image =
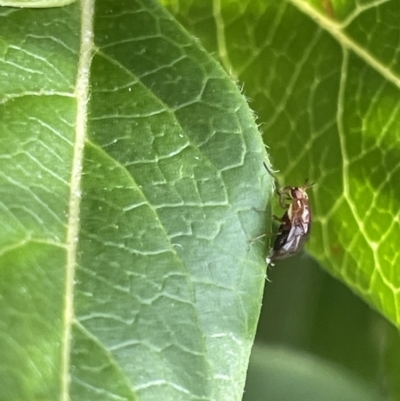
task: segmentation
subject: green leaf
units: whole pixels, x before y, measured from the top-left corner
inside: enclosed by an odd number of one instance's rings
[[[258,318],[265,275],[265,245],[248,241],[269,230],[270,218],[263,213],[271,195],[271,182],[262,165],[265,153],[259,132],[243,95],[215,61],[155,1],[83,1],[66,7],[41,10],[0,8],[0,71],[3,77],[0,93],[0,219],[3,225],[0,234],[0,401],[57,400],[241,400],[248,360]]]
[[[314,225],[308,250],[319,259],[329,272],[343,281],[396,325],[400,327],[400,277],[396,269],[399,264],[398,239],[400,235],[399,214],[399,142],[400,134],[399,81],[400,9],[396,1],[316,1],[295,0],[280,2],[248,0],[211,2],[197,1],[167,2],[187,28],[205,44],[208,50],[213,51],[229,72],[241,82],[262,125],[265,141],[271,149],[276,168],[281,171],[287,185],[300,185],[307,177],[317,182],[310,194],[314,217]]]

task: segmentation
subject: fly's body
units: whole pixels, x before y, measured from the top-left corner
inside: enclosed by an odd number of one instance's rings
[[[277,260],[292,256],[302,250],[309,236],[311,221],[311,215],[308,197],[306,191],[310,186],[305,185],[301,187],[286,187],[278,191],[280,198],[280,202],[281,206],[287,209],[282,218],[278,219],[281,223],[270,254],[267,259],[267,263],[273,265]],[[289,198],[291,202],[288,206],[284,204],[285,197]]]
[[[306,192],[313,184],[309,185],[305,184],[300,187],[292,187],[288,186],[277,190],[279,197],[279,202],[282,208],[287,209],[281,218],[276,218],[281,223],[270,253],[266,260],[268,265],[273,265],[278,260],[292,256],[302,250],[309,237],[311,222],[311,214],[307,192]],[[266,165],[265,166],[268,172],[275,178]]]

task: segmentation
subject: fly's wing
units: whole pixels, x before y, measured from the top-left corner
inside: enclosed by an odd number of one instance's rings
[[[268,263],[274,263],[275,261],[289,257],[297,253],[302,250],[309,236],[311,220],[310,210],[309,212],[308,204],[304,204],[304,209],[291,221],[289,218],[287,213],[283,216],[281,225],[279,231],[279,233],[274,242],[272,251],[267,259]]]
[[[287,241],[287,239],[289,235],[291,227],[291,222],[287,212],[285,212],[285,213],[281,219],[281,223],[278,231],[278,235],[277,235],[273,244],[273,246],[272,251],[275,252],[282,248]]]
[[[309,237],[309,223],[303,223],[300,225],[295,225],[291,228],[286,240],[286,243],[281,247],[281,252],[286,255],[282,257],[287,257],[292,255],[302,250],[305,244]]]

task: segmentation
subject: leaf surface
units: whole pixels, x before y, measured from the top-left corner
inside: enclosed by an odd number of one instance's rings
[[[263,171],[264,149],[253,117],[243,96],[220,67],[158,4],[152,1],[105,1],[84,1],[60,8],[38,10],[0,8],[0,71],[5,79],[0,92],[1,99],[0,178],[2,231],[0,237],[0,313],[1,401],[30,400],[224,400],[241,399],[247,364],[257,322],[265,274],[264,245],[248,241],[267,230],[268,218],[257,210],[264,210],[271,190],[268,174]]]

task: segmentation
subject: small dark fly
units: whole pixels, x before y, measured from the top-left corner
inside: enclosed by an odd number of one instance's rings
[[[309,237],[311,222],[311,214],[307,192],[306,192],[313,184],[307,184],[307,180],[304,186],[296,187],[287,186],[280,189],[277,185],[277,192],[279,196],[279,200],[280,206],[286,210],[281,218],[275,217],[280,222],[280,226],[272,248],[270,253],[266,260],[268,265],[273,265],[278,260],[292,256],[302,250]],[[277,182],[273,174],[264,163],[265,168]]]

